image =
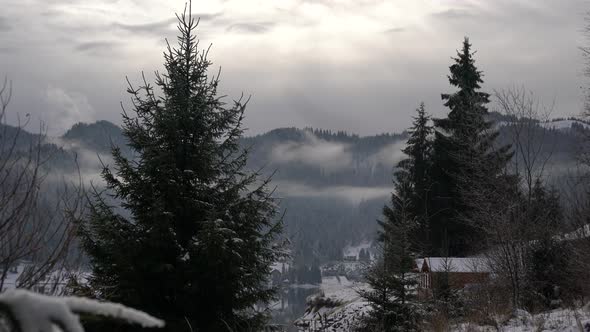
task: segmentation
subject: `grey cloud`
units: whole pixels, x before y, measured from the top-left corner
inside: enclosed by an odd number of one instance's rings
[[[218,19],[222,17],[223,15],[223,13],[212,13],[208,14],[202,13],[201,14],[197,13],[192,13],[192,17],[194,17],[200,20],[201,21],[210,21]]]
[[[88,0],[44,0],[44,3],[49,4],[77,4],[82,3],[83,5],[83,3]],[[118,2],[120,0],[101,0],[102,2],[111,4],[114,3]]]
[[[330,7],[334,7],[338,6],[338,2],[333,0],[299,0],[300,3],[310,3],[314,4],[316,3],[320,3],[323,5]]]
[[[8,23],[8,19],[0,16],[0,32],[7,31],[12,29],[12,26]]]
[[[43,11],[39,14],[43,17],[54,17],[59,16],[63,14],[63,12],[55,9],[48,9]]]
[[[388,34],[392,34],[399,33],[406,31],[406,28],[402,27],[393,27],[395,28],[391,28],[384,31],[384,33]]]
[[[114,23],[112,26],[115,28],[121,29],[133,33],[141,33],[156,34],[160,35],[161,30],[171,30],[173,29],[172,25],[178,20],[175,18],[165,20],[161,21],[139,24]]]
[[[67,20],[67,14],[61,10],[52,8],[41,12],[40,15],[48,18],[48,22],[44,24],[51,29],[56,29],[71,33],[73,32],[78,33],[84,32],[89,33],[102,33],[112,30],[161,38],[165,37],[171,32],[176,31],[177,18],[173,17],[163,20],[135,24],[123,22],[95,22],[73,23]],[[211,21],[222,15],[218,13],[212,14],[204,14],[192,13],[193,17],[202,21]]]
[[[75,50],[84,53],[95,55],[108,53],[112,53],[117,47],[118,43],[107,41],[94,41],[92,42],[81,42],[75,46]]]
[[[92,120],[95,112],[86,95],[82,93],[65,89],[61,87],[53,87],[51,86],[45,89],[45,103],[55,116],[49,126],[53,126],[64,131],[69,128],[74,124],[78,122],[88,122]]]
[[[133,33],[142,33],[153,34],[162,37],[162,32],[170,31],[175,29],[175,25],[179,20],[175,17],[169,19],[158,21],[141,24],[113,23],[112,27],[119,29],[127,31]],[[214,19],[222,14],[203,14],[193,13],[192,15],[193,17],[202,21],[206,21]]]
[[[0,54],[11,54],[16,52],[17,51],[16,48],[8,47],[0,47]]]
[[[268,31],[275,23],[270,22],[257,22],[255,23],[238,23],[230,25],[225,31],[232,32],[236,32],[257,33],[263,33]]]
[[[453,91],[446,78],[451,57],[460,46],[463,36],[469,35],[477,51],[476,63],[485,75],[484,89],[490,91],[513,85],[524,85],[545,100],[557,99],[556,116],[576,115],[581,109],[583,91],[578,87],[588,85],[582,74],[584,61],[577,47],[583,39],[585,1],[480,0],[483,9],[465,4],[479,1],[444,1],[445,5],[454,9],[431,14],[425,9],[421,25],[392,20],[375,20],[377,35],[360,34],[346,48],[329,50],[341,37],[344,42],[350,37],[344,34],[336,37],[322,30],[317,15],[305,15],[301,6],[267,11],[266,15],[256,16],[229,1],[221,17],[205,15],[197,33],[207,32],[204,44],[214,43],[211,60],[224,68],[219,92],[233,97],[243,91],[254,96],[246,114],[246,125],[251,135],[281,126],[310,126],[365,134],[400,131],[409,125],[412,113],[419,101],[424,100],[431,114],[442,117],[447,111],[442,105],[440,93]],[[33,0],[30,24],[14,25],[12,32],[0,34],[5,40],[0,47],[1,76],[5,74],[15,79],[15,97],[11,106],[13,112],[31,112],[37,116],[53,120],[59,113],[58,107],[48,107],[44,91],[49,84],[84,93],[95,111],[91,118],[120,121],[119,100],[127,101],[123,76],[161,67],[161,52],[164,48],[163,38],[174,34],[173,19],[145,18],[146,24],[133,25],[125,19],[126,15],[99,16],[97,20],[86,20],[72,12],[58,12],[69,7],[47,5],[47,1]],[[283,40],[271,33],[261,35],[250,43],[240,39],[245,33],[222,33],[232,24],[258,23],[266,21],[274,22],[286,31]],[[101,60],[85,55],[109,49],[91,41],[112,41],[126,46],[124,51],[130,55]],[[9,0],[2,13],[11,25],[24,8],[20,0]],[[116,6],[97,6],[116,13],[118,5],[129,4],[131,0],[120,0]],[[183,1],[166,7],[172,12],[183,9]],[[335,15],[361,7],[351,4],[352,9],[339,7]],[[294,34],[301,47],[287,44]],[[145,36],[157,38],[159,43],[145,43]],[[75,36],[75,40],[61,41],[64,36]],[[139,9],[147,5],[137,0]],[[236,50],[240,50],[240,59],[236,61]],[[139,52],[146,56],[136,61]],[[331,1],[337,5],[347,1]],[[408,27],[402,34],[399,27]],[[544,38],[529,38],[536,35]]]
[[[471,18],[475,16],[475,14],[470,10],[454,8],[452,8],[447,10],[440,12],[432,14],[432,17],[442,19],[449,19],[453,20],[460,19]]]

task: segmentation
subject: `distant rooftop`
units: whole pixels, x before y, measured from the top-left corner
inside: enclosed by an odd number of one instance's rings
[[[451,257],[428,257],[416,259],[416,265],[420,271],[424,271],[424,268],[428,267],[428,271],[433,272],[449,272],[468,273],[491,272],[487,259],[482,257],[469,257],[465,258]],[[423,266],[425,262],[427,266]]]

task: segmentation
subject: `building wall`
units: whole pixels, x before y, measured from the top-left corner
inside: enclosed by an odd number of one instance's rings
[[[486,282],[489,277],[489,273],[461,272],[450,272],[446,273],[442,272],[429,272],[425,273],[420,273],[419,288],[428,289],[436,288],[439,283],[443,282],[448,277],[449,286],[454,289],[461,289],[470,284],[477,284]]]

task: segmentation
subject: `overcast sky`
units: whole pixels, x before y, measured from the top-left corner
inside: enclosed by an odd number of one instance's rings
[[[582,86],[588,85],[583,75],[584,59],[578,48],[587,42],[583,32],[590,2],[578,0],[262,0],[194,0],[192,11],[202,17],[199,30],[202,45],[214,44],[210,56],[215,66],[222,66],[222,92],[237,98],[241,92],[252,95],[245,123],[253,134],[284,126],[309,126],[332,129],[342,129],[362,134],[401,131],[410,123],[412,113],[421,100],[435,116],[445,115],[439,95],[450,90],[447,79],[448,67],[464,36],[469,36],[477,52],[476,63],[484,73],[486,91],[523,85],[548,105],[555,101],[555,117],[580,114],[583,98]],[[0,72],[14,81],[14,96],[11,111],[47,120],[51,134],[60,134],[74,123],[104,119],[120,123],[120,101],[127,102],[125,76],[138,83],[142,70],[152,77],[153,70],[161,69],[166,36],[172,41],[176,34],[174,13],[183,10],[184,0],[1,0],[0,24]]]

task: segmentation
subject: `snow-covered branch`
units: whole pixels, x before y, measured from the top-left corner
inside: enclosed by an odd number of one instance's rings
[[[26,290],[19,289],[0,294],[0,313],[6,314],[18,332],[54,332],[53,327],[58,326],[63,332],[84,332],[78,314],[92,314],[122,320],[132,324],[137,324],[143,327],[164,327],[164,322],[145,313],[119,304],[99,301],[78,297],[54,297],[38,294]]]

